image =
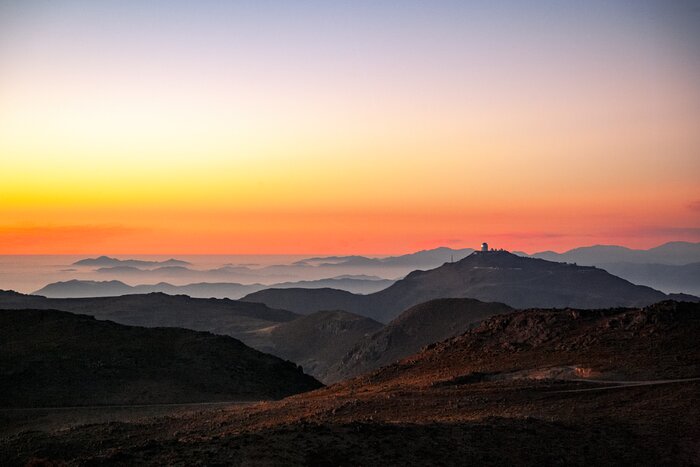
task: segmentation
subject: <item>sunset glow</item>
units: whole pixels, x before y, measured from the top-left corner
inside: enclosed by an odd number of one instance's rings
[[[0,254],[397,253],[438,246],[475,247],[485,239],[500,247],[533,251],[605,243],[647,248],[670,240],[700,241],[700,80],[697,38],[663,2],[565,4],[560,2],[530,7],[515,1],[496,7],[487,2],[409,2],[397,11],[392,2],[239,2],[227,7],[215,2],[74,2],[11,2],[0,5]]]

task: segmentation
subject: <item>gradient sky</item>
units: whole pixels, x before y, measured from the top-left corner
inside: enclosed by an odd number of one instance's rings
[[[700,241],[700,11],[694,1],[509,1],[503,2],[327,1],[16,1],[0,2],[0,253],[155,253],[396,253],[437,246],[472,247],[485,240],[498,247],[532,251],[601,243],[647,247],[671,240]]]

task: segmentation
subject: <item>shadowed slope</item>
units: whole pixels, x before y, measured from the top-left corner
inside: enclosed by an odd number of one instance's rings
[[[370,316],[363,312],[366,301],[365,296],[341,290],[329,288],[312,289],[298,288],[288,288],[284,289],[270,288],[246,295],[241,301],[256,303],[263,303],[275,309],[276,304],[287,304],[287,309],[296,313],[309,314],[319,311],[334,310],[342,310],[358,314]]]
[[[3,406],[61,406],[191,402],[218,400],[222,401],[278,398],[318,388],[320,384],[291,363],[249,348],[234,338],[175,328],[145,328],[126,326],[107,321],[100,321],[88,316],[52,310],[0,310],[0,390]]]
[[[111,297],[65,299],[51,299],[39,296],[21,294],[10,291],[0,291],[0,309],[55,309],[94,316],[98,319],[108,319],[121,324],[150,327],[178,327],[232,336],[238,338],[248,331],[295,319],[299,315],[285,310],[272,309],[262,304],[248,303],[224,299],[198,299],[180,295],[172,296],[160,293]]]
[[[340,360],[358,341],[371,335],[383,327],[380,323],[365,317],[342,311],[323,311],[300,317],[293,321],[279,324],[271,327],[252,332],[244,339],[258,349],[297,363],[303,367],[304,371],[324,381],[329,368]]]

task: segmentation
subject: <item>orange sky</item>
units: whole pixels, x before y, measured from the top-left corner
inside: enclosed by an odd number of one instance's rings
[[[158,4],[56,2],[42,7],[0,6],[0,254],[352,253],[391,254],[438,246],[473,247],[483,240],[508,249],[559,250],[600,242],[647,248],[669,240],[700,241],[700,99],[696,47],[648,9],[594,2],[585,9],[535,8],[521,15],[485,5],[466,7],[458,2],[417,3],[398,11],[388,3],[362,7],[310,4],[301,12],[272,1],[266,8],[244,3],[229,8],[206,3],[197,15],[178,3],[163,13]]]

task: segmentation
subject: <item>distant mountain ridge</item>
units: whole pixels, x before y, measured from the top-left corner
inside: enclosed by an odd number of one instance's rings
[[[473,298],[488,302],[500,302],[516,308],[553,307],[601,308],[623,306],[642,306],[668,299],[666,294],[648,287],[636,285],[600,269],[518,256],[504,251],[476,252],[460,261],[446,264],[428,271],[415,271],[386,289],[372,294],[361,296],[331,289],[306,290],[302,289],[267,289],[247,295],[242,300],[263,303],[301,313],[309,313],[326,309],[339,309],[365,315],[382,322],[388,322],[408,307],[437,298]]]
[[[152,261],[132,259],[121,260],[116,258],[105,256],[100,256],[96,258],[88,258],[74,262],[73,265],[80,266],[111,267],[109,266],[145,267],[164,266],[189,266],[191,263],[185,261],[174,259],[170,259],[163,261]]]
[[[367,278],[347,276],[324,279],[280,283],[271,285],[255,284],[244,284],[224,282],[204,282],[181,285],[175,285],[165,282],[160,282],[156,284],[144,284],[132,286],[118,280],[104,281],[78,280],[76,279],[51,283],[32,293],[52,298],[80,298],[117,296],[135,294],[155,293],[160,292],[172,295],[183,294],[195,298],[225,298],[238,299],[247,294],[270,287],[279,288],[332,288],[350,291],[356,293],[370,293],[378,291],[392,285],[395,281],[367,276]]]
[[[597,245],[577,248],[561,253],[550,251],[537,252],[531,255],[523,254],[524,255],[551,261],[572,262],[583,265],[601,265],[609,263],[651,263],[673,265],[682,265],[691,263],[700,262],[700,243],[678,242],[669,242],[647,250],[635,249],[613,245]]]
[[[613,274],[626,279],[636,284],[644,284],[668,293],[685,293],[700,296],[700,262],[679,265],[650,263],[635,263],[620,262],[616,263],[603,263],[598,266]]]
[[[372,267],[372,266],[395,267],[432,268],[453,260],[460,260],[475,251],[471,248],[455,249],[444,247],[440,247],[422,251],[396,256],[374,258],[356,255],[348,256],[334,256],[309,258],[293,263],[297,265],[312,265],[329,267],[358,266],[363,266]]]

